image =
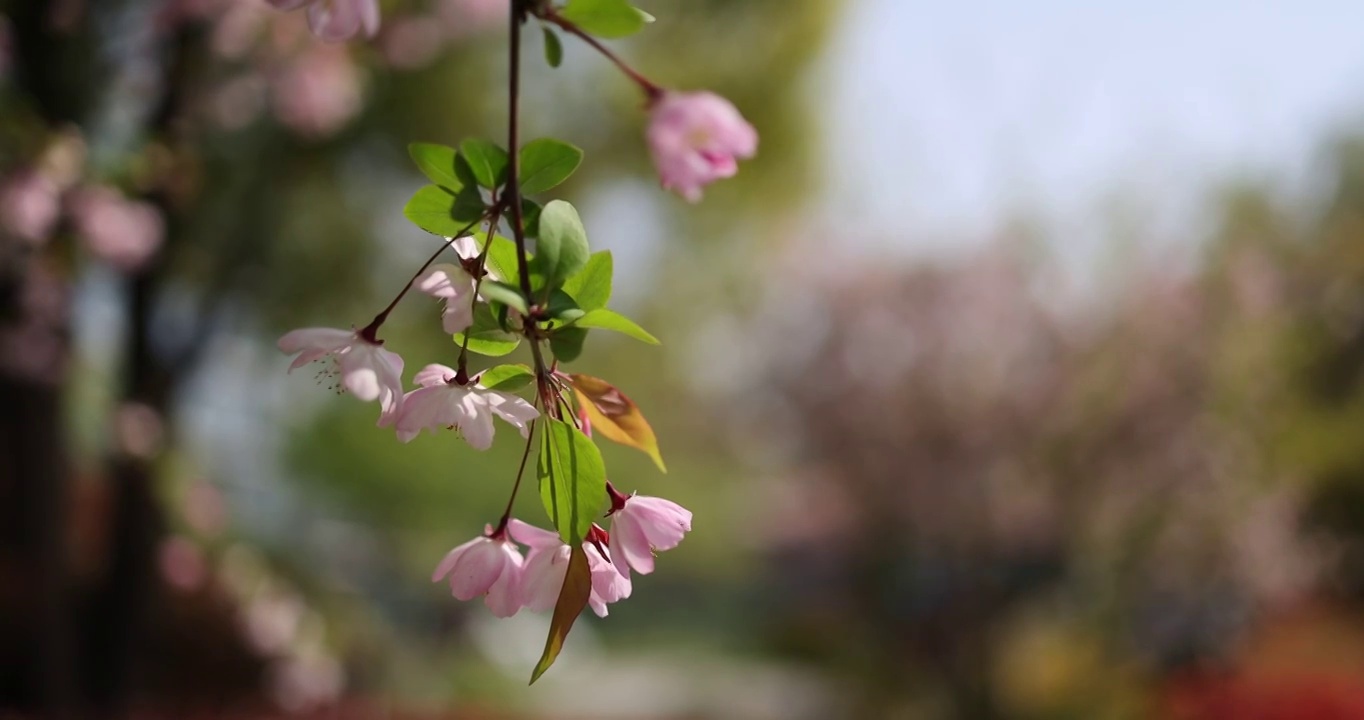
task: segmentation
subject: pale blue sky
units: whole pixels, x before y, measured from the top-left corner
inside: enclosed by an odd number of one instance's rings
[[[1188,0],[1113,0],[982,0],[955,2],[908,0],[850,0],[851,5],[824,72],[832,206],[840,216],[852,210],[886,231],[887,241],[913,252],[955,247],[984,236],[1009,212],[1025,207],[1068,229],[1063,252],[1093,250],[1106,197],[1123,187],[1143,197],[1153,214],[1187,227],[1211,188],[1230,177],[1270,172],[1299,188],[1310,179],[1321,142],[1353,120],[1364,119],[1364,3],[1359,0]]]

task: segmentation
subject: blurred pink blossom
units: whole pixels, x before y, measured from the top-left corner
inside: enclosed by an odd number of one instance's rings
[[[60,187],[45,174],[29,170],[16,173],[0,183],[0,225],[9,233],[37,245],[46,240],[51,233],[60,213]]]
[[[499,27],[506,21],[508,10],[508,0],[439,0],[436,11],[448,34],[454,38],[478,33],[495,26]]]
[[[214,52],[225,59],[241,59],[251,50],[257,38],[273,15],[264,3],[238,0],[230,3],[214,25],[210,43]]]
[[[290,11],[306,6],[308,24],[314,35],[326,42],[342,42],[360,36],[373,37],[379,29],[380,15],[377,0],[265,0],[279,10]]]
[[[391,67],[401,69],[419,69],[430,64],[441,51],[444,38],[442,29],[431,16],[408,16],[393,20],[388,26],[380,41],[380,46],[385,58]]]
[[[78,191],[71,203],[70,209],[77,231],[84,239],[87,247],[95,256],[124,272],[134,272],[143,266],[161,246],[164,234],[164,221],[159,211],[150,203],[127,199],[119,191],[106,187],[90,187]]]
[[[273,100],[275,112],[281,123],[305,136],[326,137],[338,131],[360,111],[362,103],[362,89],[359,71],[345,50],[339,47],[320,46],[310,49],[293,61],[276,79],[273,86]]]
[[[757,132],[728,100],[709,92],[678,93],[668,92],[654,102],[646,137],[664,189],[675,191],[692,203],[699,201],[704,186],[716,180],[731,177],[737,173],[737,159],[752,157],[756,152],[758,140]]]
[[[158,561],[163,579],[172,587],[183,592],[190,592],[202,586],[207,576],[207,566],[203,555],[197,546],[182,536],[172,536],[162,543],[158,552]]]

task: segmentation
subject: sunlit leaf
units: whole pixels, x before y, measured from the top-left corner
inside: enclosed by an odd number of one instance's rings
[[[500,280],[511,285],[516,285],[519,281],[517,259],[517,253],[514,241],[501,235],[494,235],[491,248],[488,248],[485,268],[494,274],[494,279]],[[485,236],[479,234],[480,250]]]
[[[599,451],[592,440],[571,424],[555,419],[548,419],[540,441],[540,451],[537,466],[541,498],[550,519],[564,541],[572,545],[580,544],[595,520],[599,517],[606,498],[604,465]]]
[[[530,142],[521,149],[519,157],[520,189],[524,194],[533,194],[542,192],[557,186],[569,177],[581,163],[583,156],[582,150],[570,144],[550,138],[542,138]]]
[[[510,392],[518,390],[529,384],[533,378],[533,372],[528,366],[521,364],[506,364],[493,367],[480,374],[479,383],[487,388],[504,392]]]
[[[502,303],[517,310],[523,314],[527,313],[529,308],[527,301],[519,289],[508,284],[493,280],[485,279],[479,284],[479,294],[488,300]]]
[[[450,146],[428,143],[413,143],[408,146],[409,155],[426,177],[436,184],[457,193],[465,185],[456,174],[456,150]]]
[[[610,299],[612,288],[613,259],[610,251],[600,251],[592,254],[583,269],[564,282],[563,290],[571,296],[585,312],[605,307]]]
[[[591,34],[606,38],[618,38],[636,33],[648,23],[654,21],[652,16],[634,7],[626,0],[571,0],[568,4],[559,11],[560,15],[574,23]]]
[[[580,374],[572,374],[570,379],[580,406],[585,410],[594,432],[614,442],[639,449],[649,455],[663,472],[667,472],[654,432],[637,405],[618,389],[602,379]]]
[[[576,321],[575,326],[586,328],[597,328],[619,332],[646,343],[659,345],[659,340],[628,318],[614,311],[604,308],[599,308],[590,311]]]
[[[478,221],[483,216],[484,206],[476,191],[466,188],[457,194],[437,185],[427,185],[418,190],[403,209],[404,216],[423,230],[444,237],[451,237],[469,228],[470,224]]]
[[[506,150],[491,142],[476,137],[460,142],[460,153],[464,158],[478,184],[485,188],[495,189],[505,182],[509,160]]]
[[[590,567],[584,550],[579,543],[572,548],[564,582],[553,612],[549,631],[544,650],[534,669],[530,681],[531,685],[538,680],[553,663],[561,651],[566,638],[574,622],[588,604],[592,588]]]
[[[569,323],[581,317],[585,314],[573,297],[562,290],[556,290],[551,293],[546,311],[550,319],[564,323]]]

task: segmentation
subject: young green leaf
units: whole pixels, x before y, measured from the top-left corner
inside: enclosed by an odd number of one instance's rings
[[[482,217],[484,207],[475,190],[469,198],[470,189],[466,188],[457,195],[445,188],[434,185],[428,185],[421,188],[409,201],[404,208],[404,216],[423,230],[444,237],[452,237]]]
[[[456,345],[462,346],[467,333],[469,350],[486,356],[499,357],[510,353],[518,346],[522,336],[502,330],[494,313],[487,304],[478,304],[474,310],[472,326],[463,333],[455,333],[454,338]]]
[[[590,311],[576,321],[575,325],[584,328],[599,328],[619,332],[646,343],[656,345],[660,344],[656,338],[627,317],[606,308],[599,308]]]
[[[594,432],[614,442],[639,449],[651,457],[662,472],[667,472],[665,467],[654,432],[637,405],[619,390],[604,380],[587,375],[573,374],[570,379],[580,406],[586,412]]]
[[[544,38],[544,51],[547,64],[554,68],[561,66],[563,55],[563,48],[560,40],[556,33],[547,26],[542,27]]]
[[[517,310],[523,314],[528,313],[529,307],[526,299],[519,289],[508,284],[486,278],[479,284],[479,294],[489,300],[499,302]]]
[[[610,251],[600,251],[592,254],[582,270],[570,277],[564,284],[562,289],[571,296],[585,312],[605,307],[610,299],[612,287],[613,259]]]
[[[581,543],[595,520],[599,517],[606,498],[605,484],[606,480],[605,469],[599,450],[589,438],[574,426],[561,420],[549,418],[544,424],[544,432],[541,437],[539,458],[537,463],[540,494],[546,510],[564,542],[575,546]]]
[[[501,235],[494,235],[491,248],[487,252],[485,268],[491,271],[497,279],[510,284],[518,282],[517,250],[514,241]],[[479,235],[481,250],[483,235]]]
[[[576,359],[581,353],[587,334],[587,330],[580,327],[568,326],[554,330],[550,335],[550,349],[557,360],[561,362],[570,362]]]
[[[648,23],[654,21],[652,16],[634,7],[626,0],[572,0],[559,11],[560,15],[591,34],[606,38],[624,37],[636,33]]]
[[[561,200],[554,200],[544,206],[539,219],[539,236],[533,261],[535,269],[539,270],[545,278],[545,288],[552,289],[560,286],[566,278],[570,277],[584,266],[588,260],[589,250],[586,233],[576,210],[571,204]]]
[[[475,138],[471,138],[460,142],[460,154],[464,157],[478,184],[487,189],[496,189],[505,181],[509,162],[507,152],[492,142]]]
[[[525,194],[534,194],[546,191],[560,184],[572,174],[582,161],[583,151],[573,145],[549,138],[542,138],[530,142],[521,149],[519,154],[520,172],[520,189]]]
[[[505,392],[511,392],[521,389],[530,383],[533,378],[533,372],[528,366],[521,364],[505,364],[490,368],[479,375],[478,382],[485,387],[494,390]]]
[[[566,638],[574,622],[588,604],[592,589],[590,566],[582,545],[576,545],[572,548],[563,585],[552,615],[550,628],[543,652],[533,671],[530,682],[534,684],[554,662],[561,651]]]
[[[434,183],[457,193],[465,185],[456,174],[456,149],[447,146],[429,143],[411,143],[408,147],[409,155],[424,175]]]

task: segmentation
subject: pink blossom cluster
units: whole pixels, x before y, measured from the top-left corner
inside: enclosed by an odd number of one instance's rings
[[[518,519],[511,519],[502,530],[485,529],[485,534],[455,547],[439,562],[432,576],[433,583],[447,580],[455,598],[466,601],[482,596],[487,606],[497,617],[510,617],[524,608],[537,613],[554,608],[566,577],[572,548],[562,541],[558,533],[530,525]],[[674,502],[659,498],[635,495],[625,496],[613,492],[612,526],[609,533],[595,524],[582,546],[587,558],[592,581],[588,605],[600,618],[609,615],[607,605],[628,598],[632,591],[631,570],[645,575],[654,571],[654,553],[675,548],[691,528],[692,513]],[[528,548],[523,558],[518,543]]]

